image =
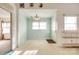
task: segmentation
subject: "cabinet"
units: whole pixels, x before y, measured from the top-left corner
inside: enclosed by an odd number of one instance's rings
[[[75,33],[77,32],[73,33],[63,33],[62,39],[63,37],[63,44],[62,42],[63,47],[79,47],[79,33]]]

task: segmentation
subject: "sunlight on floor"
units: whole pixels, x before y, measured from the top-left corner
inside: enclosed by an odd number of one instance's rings
[[[12,51],[7,54],[8,55],[18,55],[23,52],[21,51],[19,51],[15,50],[17,51]]]
[[[29,50],[25,51],[22,55],[36,55],[38,51],[39,50]]]
[[[15,51],[10,55],[18,55],[23,51]]]
[[[15,50],[17,51],[13,51],[7,54],[8,55],[36,55],[38,51],[39,50],[31,50],[21,51]]]

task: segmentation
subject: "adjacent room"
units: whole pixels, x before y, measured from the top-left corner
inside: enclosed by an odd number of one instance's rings
[[[11,21],[10,12],[9,12],[6,10],[2,8],[0,8],[0,54],[4,54],[8,52],[10,52],[11,48],[11,34],[10,29],[11,31],[10,27],[11,29],[10,25],[11,27]]]

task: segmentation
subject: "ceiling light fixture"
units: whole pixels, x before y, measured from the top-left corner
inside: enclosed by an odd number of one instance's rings
[[[33,18],[33,20],[40,20],[40,17],[36,14]]]

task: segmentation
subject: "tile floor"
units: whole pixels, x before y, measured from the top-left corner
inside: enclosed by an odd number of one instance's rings
[[[25,45],[21,47],[16,49],[15,51],[18,51],[18,53],[14,53],[13,55],[74,55],[79,54],[78,51],[79,53],[79,48],[65,48],[57,46],[57,44],[48,44],[46,40],[28,40]]]

